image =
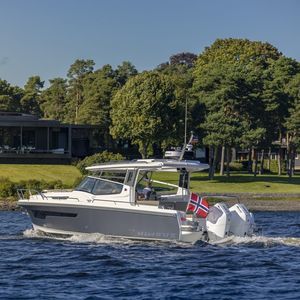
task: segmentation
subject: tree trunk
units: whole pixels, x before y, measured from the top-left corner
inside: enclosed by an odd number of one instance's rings
[[[252,148],[250,148],[248,152],[248,173],[251,174],[252,174],[252,163],[253,165],[252,158]]]
[[[278,167],[278,174],[279,176],[282,175],[282,171],[281,173],[282,166],[281,162],[282,162],[281,158],[282,154],[282,150],[281,147],[278,151],[277,159]]]
[[[80,97],[78,90],[76,93],[76,100],[75,115],[75,124],[77,124],[78,117],[79,105],[79,95]]]
[[[213,167],[212,172],[213,170],[212,177],[213,179],[215,172],[217,164],[218,151],[218,147],[216,146],[215,145],[214,150],[213,163]]]
[[[143,159],[147,159],[148,157],[148,149],[149,143],[145,142],[141,142],[140,147],[140,152],[141,154]]]
[[[229,177],[230,175],[230,147],[226,147],[226,176]]]
[[[287,157],[286,164],[286,170],[289,178],[293,177],[291,175],[291,151],[288,146],[287,150],[287,154],[285,155],[287,155],[286,159]]]
[[[291,146],[288,153],[288,174],[289,178],[292,178],[294,175],[295,159],[295,148],[294,150]]]
[[[220,170],[220,175],[224,175],[224,166],[225,150],[225,146],[222,146],[221,155]]]
[[[294,148],[292,152],[291,163],[291,172],[292,176],[294,176],[295,166],[296,149]]]
[[[213,147],[211,146],[209,146],[209,179],[212,180],[213,178]]]
[[[253,148],[253,156],[255,161],[254,168],[254,176],[255,178],[257,174],[258,160],[258,152],[257,150]]]
[[[264,149],[262,149],[261,154],[261,163],[260,170],[260,174],[263,174],[264,172]]]
[[[268,155],[267,168],[270,173],[271,169],[271,146],[269,149]]]

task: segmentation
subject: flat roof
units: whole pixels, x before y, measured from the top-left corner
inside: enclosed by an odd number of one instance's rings
[[[71,126],[73,128],[83,129],[86,128],[96,128],[98,127],[94,125],[80,124],[65,124],[60,122],[60,121],[49,119],[39,119],[36,115],[14,112],[6,112],[0,111],[0,126],[5,127],[60,127],[67,127]]]

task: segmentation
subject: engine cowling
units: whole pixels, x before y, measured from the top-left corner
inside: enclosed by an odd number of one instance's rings
[[[254,230],[255,225],[254,220],[253,214],[249,212],[245,205],[240,203],[238,203],[229,208],[229,210],[231,214],[231,222],[229,232],[235,236],[242,236],[240,237],[252,235]]]
[[[226,204],[224,203],[218,203],[216,204],[210,208],[209,213],[206,219],[206,225],[208,233],[209,239],[210,241],[219,240],[228,237],[231,221],[231,214]]]

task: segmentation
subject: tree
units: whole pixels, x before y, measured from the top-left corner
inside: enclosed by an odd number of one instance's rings
[[[50,80],[49,79],[50,85],[47,89],[43,91],[41,97],[43,100],[41,104],[41,108],[43,112],[45,118],[53,119],[58,120],[64,122],[67,114],[67,80],[60,78],[55,78]]]
[[[120,65],[119,65],[115,71],[116,76],[118,83],[122,86],[126,83],[129,78],[138,74],[138,72],[134,65],[130,62],[129,61],[125,61]]]
[[[186,52],[184,53],[180,53],[173,55],[169,58],[169,62],[161,64],[156,68],[156,70],[168,76],[174,85],[175,87],[175,96],[178,107],[178,113],[176,122],[174,125],[175,127],[174,134],[169,136],[169,138],[165,140],[162,146],[166,147],[169,145],[177,145],[187,142],[186,139],[185,133],[192,131],[198,135],[200,130],[196,131],[194,119],[198,125],[199,118],[201,119],[202,115],[195,114],[195,108],[199,108],[199,103],[193,97],[191,90],[193,83],[193,68],[195,60],[198,57],[192,53]],[[185,135],[185,141],[182,139]],[[187,114],[184,113],[187,109]],[[188,120],[185,120],[186,116]]]
[[[84,102],[83,95],[82,96],[83,90],[83,82],[86,75],[92,73],[95,64],[93,60],[89,60],[77,59],[70,67],[68,71],[67,76],[69,79],[69,95],[68,93],[69,101],[69,121],[78,124],[78,113],[80,105]]]
[[[300,73],[298,72],[289,83],[286,88],[286,90],[291,98],[291,106],[289,110],[289,114],[284,125],[286,126],[287,134],[288,161],[288,173],[291,178],[294,172],[294,168],[296,152],[300,150],[300,88],[299,90],[300,82]]]
[[[41,96],[41,89],[42,89],[44,85],[44,81],[41,81],[41,78],[38,76],[33,76],[28,79],[28,80],[24,87],[24,94],[20,100],[22,108],[22,111],[28,113],[33,114],[39,116],[41,116],[41,111],[40,107],[41,99],[40,94]]]
[[[245,139],[255,136],[256,140],[255,144],[257,145],[264,139],[263,120],[264,118],[262,101],[260,97],[263,89],[263,74],[273,61],[277,60],[281,55],[276,48],[267,43],[255,42],[239,39],[228,39],[220,40],[218,39],[197,58],[193,75],[195,76],[193,88],[195,96],[205,105],[206,113],[206,120],[200,127],[205,128],[207,136],[213,135],[213,138],[205,138],[204,140],[208,146],[215,148],[215,154],[219,146],[225,146],[230,147],[239,145],[241,143],[251,148],[253,141]],[[227,134],[212,129],[221,126]],[[222,126],[217,122],[221,122]],[[234,138],[230,136],[234,134]]]
[[[162,63],[159,66],[158,64],[157,70],[163,70],[169,68],[170,66],[174,66],[176,67],[179,65],[186,66],[184,67],[190,68],[194,67],[197,57],[197,55],[189,52],[181,52],[183,53],[178,53],[171,56],[170,55],[169,61]]]
[[[180,64],[185,65],[190,68],[194,66],[194,64],[197,58],[197,55],[189,52],[182,52],[184,53],[179,53],[171,56],[170,59],[170,65],[176,65]]]
[[[117,81],[115,78],[115,74],[110,65],[107,65],[102,68],[86,76],[83,85],[83,89],[82,93],[84,100],[83,104],[79,108],[78,122],[85,124],[99,125],[102,130],[102,132],[108,134],[110,122],[110,117],[109,113],[110,109],[110,102],[117,88]]]
[[[114,138],[130,139],[135,144],[139,145],[139,150],[143,158],[148,157],[149,148],[153,143],[162,141],[172,134],[175,122],[177,105],[175,99],[175,88],[170,79],[166,76],[157,72],[144,72],[129,79],[122,89],[117,92],[111,103],[111,112],[112,124],[110,131]]]
[[[289,111],[292,106],[293,98],[287,91],[287,87],[294,76],[300,71],[300,67],[299,63],[292,59],[284,57],[280,57],[279,59],[271,63],[269,67],[264,74],[264,89],[262,94],[262,98],[264,106],[265,114],[268,114],[268,118],[266,118],[265,126],[267,130],[267,138],[270,144],[273,141],[279,141],[278,172],[280,176],[281,173],[281,162],[283,159],[282,148],[287,146],[282,144],[283,139],[286,139],[286,134],[285,121],[289,114]],[[288,157],[290,150],[288,146]]]
[[[0,110],[3,111],[19,111],[20,109],[20,99],[22,96],[23,91],[20,88],[11,86],[8,82],[4,80],[0,80]]]

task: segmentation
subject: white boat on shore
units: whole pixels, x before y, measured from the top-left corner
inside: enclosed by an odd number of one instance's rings
[[[218,203],[209,208],[203,206],[204,197],[196,196],[196,200],[191,200],[195,195],[190,192],[190,173],[207,169],[208,165],[195,161],[186,161],[145,159],[141,160],[107,163],[86,168],[91,172],[73,191],[50,191],[35,193],[31,191],[19,190],[19,199],[18,204],[27,211],[31,219],[34,230],[49,234],[55,234],[72,235],[80,233],[99,233],[110,236],[144,240],[162,240],[194,243],[198,241],[213,242],[233,236],[247,236],[252,235],[254,228],[254,217],[243,204],[236,204],[229,208],[223,203]],[[179,173],[178,184],[168,183],[157,180],[156,172],[173,172]],[[204,208],[205,216],[200,217],[197,212]],[[142,192],[145,187],[151,188],[147,195]],[[157,185],[154,192],[153,185]]]

